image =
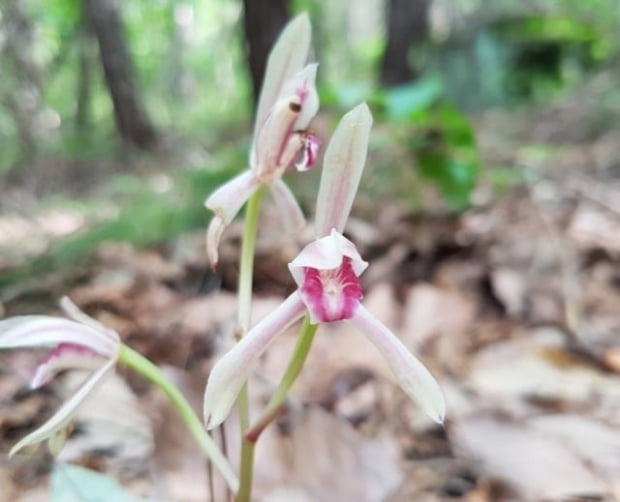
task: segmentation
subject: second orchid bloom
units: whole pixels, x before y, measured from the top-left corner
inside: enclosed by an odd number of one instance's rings
[[[283,32],[270,54],[258,106],[248,169],[215,191],[205,202],[206,207],[214,212],[207,234],[207,253],[212,267],[218,263],[218,245],[225,227],[229,224],[252,194],[261,186],[268,186],[285,220],[285,226],[293,230],[299,229],[305,222],[303,214],[294,196],[281,178],[285,171],[294,166],[301,171],[309,169],[315,162],[319,146],[319,139],[307,130],[310,122],[317,112],[319,105],[315,84],[317,64],[303,66],[307,58],[310,45],[311,26],[307,15],[301,15],[291,22]]]
[[[361,303],[363,296],[359,277],[367,267],[353,243],[342,235],[359,183],[365,162],[372,117],[367,105],[361,104],[345,115],[338,126],[326,151],[317,205],[316,223],[317,239],[305,247],[288,266],[298,287],[279,307],[250,330],[237,345],[220,359],[212,370],[207,385],[204,403],[205,420],[209,427],[215,427],[224,421],[256,362],[272,341],[294,322],[307,314],[313,324],[347,320],[360,329],[377,348],[385,359],[403,390],[436,422],[443,423],[445,412],[444,396],[437,382],[426,368],[391,331],[370,313]]]

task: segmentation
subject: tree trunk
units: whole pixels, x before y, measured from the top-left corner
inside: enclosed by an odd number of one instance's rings
[[[77,48],[78,54],[78,77],[76,89],[75,129],[78,136],[84,137],[89,133],[91,124],[91,111],[90,107],[92,94],[92,79],[96,61],[96,55],[94,45],[94,40],[87,29],[83,29],[78,35],[79,48]]]
[[[247,60],[252,80],[254,103],[256,104],[259,96],[269,53],[277,38],[289,19],[288,0],[243,0],[244,10],[244,30],[246,45]]]
[[[13,119],[18,134],[22,160],[30,160],[36,156],[37,142],[37,121],[41,107],[41,91],[40,73],[34,55],[33,35],[34,31],[33,23],[26,13],[24,2],[20,0],[10,0],[4,4],[0,13],[0,32],[3,36],[3,42],[0,46],[0,66],[5,72],[0,83],[0,104],[7,108]],[[9,67],[13,71],[7,71]]]
[[[416,79],[418,75],[417,71],[409,64],[409,52],[412,47],[427,40],[429,32],[428,19],[428,12],[430,5],[430,0],[389,0],[388,13],[388,41],[382,59],[380,77],[381,83],[387,86],[399,85]]]
[[[122,23],[120,10],[116,0],[84,0],[85,13],[98,41],[100,57],[104,72],[105,81],[113,103],[115,119],[118,131],[123,141],[134,146],[145,149],[151,147],[156,143],[157,137],[156,132],[141,103],[139,94],[135,84],[132,64],[127,48]]]

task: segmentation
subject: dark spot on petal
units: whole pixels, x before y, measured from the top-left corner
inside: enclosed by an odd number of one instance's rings
[[[289,105],[289,109],[294,112],[297,113],[301,111],[301,104],[294,102],[290,102]]]

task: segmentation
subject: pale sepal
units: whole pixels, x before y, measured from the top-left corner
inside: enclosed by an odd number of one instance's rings
[[[28,316],[15,317],[10,319],[0,321],[0,349],[24,348],[54,346],[64,343],[77,345],[85,347],[105,357],[112,357],[117,353],[119,342],[118,335],[111,330],[101,331],[90,326],[70,320],[45,316]]]
[[[101,323],[99,321],[83,312],[69,297],[63,296],[60,300],[59,304],[61,308],[68,317],[77,322],[91,327],[104,333],[108,333],[111,338],[118,340],[118,335],[112,330],[108,328]]]
[[[443,423],[445,415],[445,400],[439,384],[424,365],[418,360],[392,332],[360,304],[355,314],[350,320],[353,324],[357,326],[379,350],[388,364],[400,386],[411,399],[418,403],[424,412],[437,423]]]
[[[249,377],[254,366],[262,354],[274,339],[296,320],[300,319],[305,312],[305,307],[298,293],[296,292],[291,295],[271,313],[247,332],[241,340],[216,363],[209,376],[205,392],[204,405],[204,418],[207,428],[211,429],[221,424],[227,417],[243,385]]]
[[[81,369],[93,371],[100,368],[105,361],[104,357],[101,356],[89,349],[79,345],[66,343],[62,343],[52,351],[48,355],[37,367],[35,374],[31,380],[30,385],[31,389],[36,389],[48,383],[55,375],[61,371],[69,369]]]
[[[281,93],[283,87],[288,80],[302,68],[307,59],[311,41],[311,24],[307,14],[303,13],[291,20],[284,29],[269,54],[257,108],[254,131],[255,136],[263,124],[270,110],[273,106]]]
[[[207,256],[210,264],[213,269],[216,269],[219,259],[218,248],[223,232],[227,225],[221,217],[214,215],[209,224],[206,236],[206,246]]]
[[[302,210],[294,195],[283,180],[279,179],[270,185],[272,195],[283,221],[285,229],[288,233],[294,233],[300,230],[304,227],[306,221]]]
[[[9,456],[12,456],[20,450],[27,446],[41,442],[53,436],[54,434],[68,426],[75,414],[78,408],[83,402],[103,381],[106,376],[113,368],[117,359],[111,359],[97,371],[91,374],[79,388],[61,407],[57,412],[40,427],[19,441],[9,452]]]
[[[247,170],[226,183],[216,190],[205,202],[205,206],[214,212],[207,231],[206,241],[207,255],[210,263],[213,268],[217,265],[219,257],[218,253],[218,249],[221,238],[225,228],[234,218],[241,208],[258,187],[260,183],[251,171]]]
[[[317,238],[328,234],[334,228],[339,232],[343,231],[351,209],[360,181],[366,159],[370,132],[373,120],[368,105],[362,103],[347,113],[340,121],[327,147],[324,157],[322,173],[317,201],[316,218],[316,226]]]
[[[229,224],[234,218],[252,194],[256,191],[260,184],[254,175],[248,169],[221,186],[206,199],[204,206],[214,212],[216,216],[220,217],[225,224]]]

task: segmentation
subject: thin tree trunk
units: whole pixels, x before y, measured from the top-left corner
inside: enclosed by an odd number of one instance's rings
[[[77,100],[75,114],[75,122],[76,134],[84,136],[88,134],[90,128],[91,122],[90,106],[92,93],[92,79],[94,50],[92,37],[85,28],[79,35],[78,60],[79,67],[77,85]]]
[[[389,0],[388,11],[388,39],[385,51],[382,58],[380,77],[381,83],[388,86],[398,85],[417,79],[418,73],[411,65],[409,61],[409,52],[412,47],[427,40],[429,32],[428,19],[428,12],[430,5],[430,0]]]
[[[258,99],[269,53],[279,34],[286,24],[290,17],[288,4],[288,0],[243,0],[244,10],[244,30],[246,45],[247,60],[252,80],[254,104]]]
[[[120,10],[116,0],[84,0],[85,13],[98,41],[100,58],[103,68],[106,84],[112,100],[117,129],[122,139],[127,143],[137,147],[146,149],[155,145],[157,138],[157,134],[141,102],[139,93],[135,83],[132,63],[128,52],[123,29]]]
[[[0,65],[5,71],[9,66],[12,71],[2,75],[3,80],[0,84],[0,103],[9,110],[15,124],[18,134],[22,160],[30,160],[36,156],[37,144],[37,120],[40,110],[40,73],[33,54],[33,38],[34,28],[31,20],[27,15],[22,0],[8,0],[0,10],[0,30],[4,36],[3,42],[0,46]]]

